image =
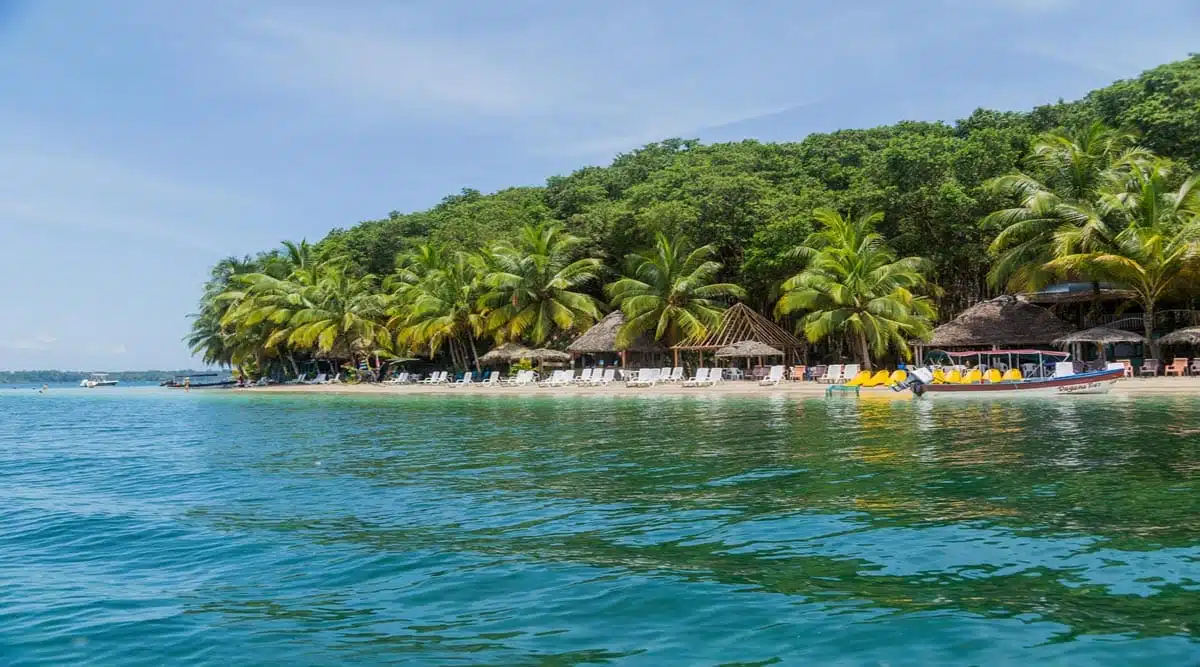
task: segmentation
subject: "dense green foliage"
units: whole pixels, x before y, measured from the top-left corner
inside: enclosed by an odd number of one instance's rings
[[[785,282],[776,310],[780,314],[805,313],[800,325],[810,342],[818,342],[836,334],[845,334],[863,368],[871,369],[871,356],[882,357],[893,347],[905,357],[910,357],[908,340],[928,338],[936,312],[928,297],[917,294],[925,289],[929,261],[918,257],[897,258],[874,228],[883,217],[881,212],[856,219],[846,218],[829,209],[818,209],[813,216],[822,227],[791,253],[803,261],[805,269]]]
[[[686,239],[704,248],[705,284],[741,287],[713,291],[717,310],[734,294],[765,313],[773,309],[784,288],[790,293],[778,314],[792,313],[811,339],[857,332],[871,302],[881,309],[866,342],[878,357],[888,346],[904,354],[903,337],[921,333],[931,313],[948,316],[1000,289],[1040,286],[1055,278],[1118,279],[1114,271],[1091,271],[1081,257],[1118,242],[1117,212],[1103,202],[1125,186],[1112,180],[1120,164],[1169,158],[1172,188],[1200,163],[1200,55],[1097,90],[1080,101],[1042,106],[1028,113],[979,110],[955,124],[919,122],[809,136],[796,143],[743,142],[705,145],[693,140],[669,139],[617,157],[608,167],[585,167],[568,175],[551,177],[543,187],[520,187],[489,194],[467,189],[424,212],[400,213],[333,232],[320,242],[221,263],[215,268],[188,342],[210,362],[233,363],[316,355],[345,359],[369,352],[381,354],[434,353],[445,345],[457,366],[471,365],[480,338],[551,344],[587,326],[609,305],[654,324],[646,329],[673,339],[711,323],[703,308],[688,316],[648,305],[654,292],[666,299],[663,287],[639,276],[667,239]],[[285,281],[301,281],[300,268],[331,264],[364,293],[360,305],[387,309],[390,319],[373,319],[375,326],[326,334],[329,345],[307,345],[312,325],[301,335],[286,334],[287,346],[262,346],[264,329],[295,322],[276,311],[239,309],[240,326],[231,331],[230,309],[248,294],[246,271]],[[859,220],[871,215],[873,261],[906,267],[855,296],[857,319],[823,319],[814,313],[841,313],[838,299],[797,292],[801,286],[833,285],[831,254],[819,261],[791,250],[817,239],[818,209],[832,209]],[[627,262],[625,279],[644,282],[636,301],[605,287]],[[927,283],[938,286],[922,295],[911,291]],[[848,341],[861,357],[862,340]],[[1068,253],[1069,237],[1079,241]]]

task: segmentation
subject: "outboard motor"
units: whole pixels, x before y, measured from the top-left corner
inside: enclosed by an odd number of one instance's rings
[[[910,388],[915,396],[923,395],[925,386],[933,383],[933,376],[930,370],[926,368],[915,368],[910,371],[905,381],[892,386],[893,391],[902,391]]]

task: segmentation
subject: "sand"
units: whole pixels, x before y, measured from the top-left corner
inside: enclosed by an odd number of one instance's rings
[[[391,385],[369,384],[287,385],[239,389],[237,391],[261,393],[378,395],[449,395],[530,396],[562,395],[579,396],[772,396],[823,397],[828,385],[811,382],[783,382],[776,386],[761,387],[754,381],[726,381],[712,387],[688,388],[674,383],[645,388],[630,388],[621,383],[614,383],[606,387],[489,387],[475,384],[461,387],[441,385]],[[1109,393],[1114,396],[1162,395],[1200,395],[1200,377],[1157,377],[1123,379]],[[889,389],[862,389],[861,396],[890,396],[910,398],[909,392],[893,392]]]

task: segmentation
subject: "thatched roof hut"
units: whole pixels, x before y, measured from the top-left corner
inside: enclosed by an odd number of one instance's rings
[[[1145,343],[1145,338],[1137,333],[1106,327],[1096,327],[1058,338],[1052,341],[1054,345],[1065,347],[1075,344],[1084,343],[1093,343],[1102,345],[1122,343]]]
[[[617,336],[625,321],[622,311],[618,309],[610,313],[589,329],[566,348],[569,352],[577,354],[616,354],[624,351],[639,352],[660,352],[665,349],[662,345],[644,336],[640,337],[626,348],[618,349],[616,345]]]
[[[741,341],[737,343],[718,349],[715,354],[716,357],[765,357],[784,356],[784,352],[776,349],[766,344],[755,341]]]
[[[1200,346],[1200,326],[1180,329],[1170,333],[1157,340],[1160,345],[1189,345]]]
[[[1049,310],[1009,295],[978,303],[965,311],[952,320],[936,328],[930,340],[916,343],[921,347],[945,348],[962,347],[991,348],[1020,347],[1044,345],[1075,332],[1074,327],[1058,319]]]
[[[720,324],[707,335],[699,339],[688,340],[672,347],[676,352],[681,351],[715,351],[735,343],[750,341],[762,343],[781,351],[786,357],[793,358],[805,346],[797,337],[771,320],[742,303],[737,303],[723,313]]]
[[[505,363],[530,358],[531,349],[514,342],[507,342],[490,351],[479,358],[480,364],[490,364]]]

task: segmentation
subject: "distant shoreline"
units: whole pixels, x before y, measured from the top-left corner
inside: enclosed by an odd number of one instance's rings
[[[760,386],[754,381],[726,381],[717,386],[696,388],[684,387],[679,384],[668,384],[645,388],[631,388],[619,383],[604,387],[583,387],[577,386],[555,387],[495,387],[476,385],[457,387],[442,385],[330,384],[324,385],[282,385],[233,389],[238,392],[280,394],[413,396],[436,395],[540,396],[769,396],[822,397],[829,385],[812,382],[783,382],[776,386]],[[1156,377],[1126,379],[1116,383],[1109,396],[1170,395],[1200,395],[1200,377]],[[862,390],[861,397],[893,398],[910,401],[911,393],[872,388]]]

